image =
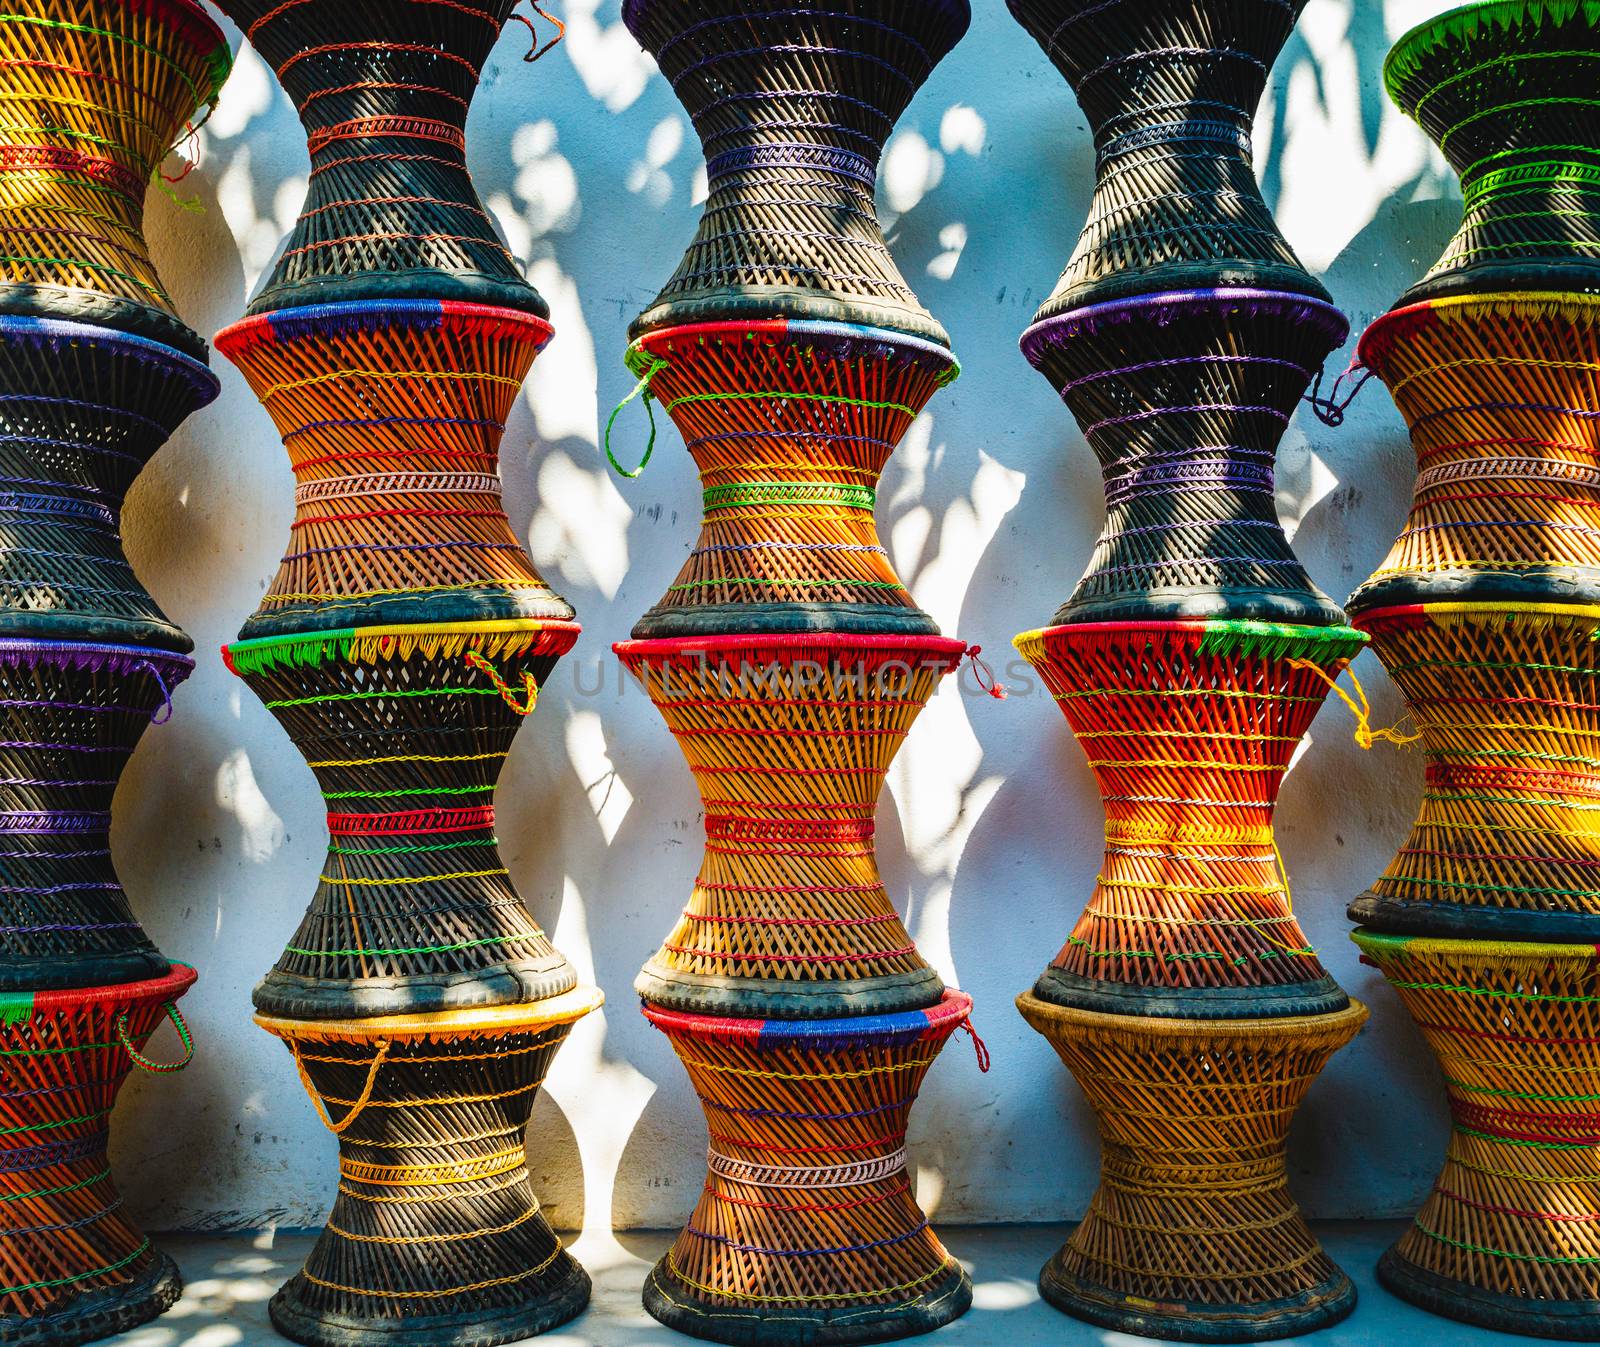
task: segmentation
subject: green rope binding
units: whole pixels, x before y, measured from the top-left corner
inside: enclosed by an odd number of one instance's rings
[[[1419,64],[1451,40],[1469,40],[1482,34],[1510,30],[1524,22],[1562,24],[1581,13],[1586,24],[1600,25],[1600,0],[1501,0],[1497,3],[1480,3],[1467,4],[1426,21],[1404,34],[1391,50],[1384,64],[1384,83],[1389,96],[1404,108],[1401,86],[1417,72]]]
[[[1236,619],[1206,621],[1199,653],[1207,655],[1237,656],[1273,659],[1289,656],[1325,660],[1353,657],[1368,643],[1369,637],[1356,629],[1338,626],[1324,628]]]
[[[651,459],[655,446],[657,430],[653,409],[654,398],[650,386],[657,373],[668,366],[668,361],[642,350],[628,352],[627,362],[631,371],[641,375],[633,390],[613,409],[607,424],[604,436],[605,453],[612,468],[623,478],[636,479],[641,475]],[[649,435],[644,453],[637,467],[631,470],[623,468],[614,455],[611,444],[613,428],[623,409],[636,398],[641,396],[649,419]]]
[[[174,1063],[157,1063],[141,1055],[134,1045],[128,1031],[128,1014],[125,1010],[117,1018],[115,1028],[118,1041],[127,1052],[133,1063],[141,1069],[152,1074],[166,1074],[182,1071],[193,1061],[195,1045],[191,1034],[175,1003],[165,1002],[161,1008],[176,1030],[185,1049],[185,1055],[181,1061]]]
[[[20,1026],[30,1022],[34,1011],[34,993],[30,991],[0,993],[0,1026]]]

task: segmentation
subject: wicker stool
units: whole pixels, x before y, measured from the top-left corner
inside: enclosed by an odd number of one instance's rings
[[[255,992],[255,1006],[268,1015],[311,1020],[367,1018],[534,1001],[573,990],[577,975],[524,908],[496,848],[493,801],[496,779],[522,719],[533,711],[537,689],[579,634],[575,624],[521,621],[463,627],[376,628],[239,642],[224,651],[229,665],[273,712],[313,768],[328,805],[331,842],[325,871],[306,916],[279,962]]]
[[[1335,678],[1365,643],[1361,633],[1345,628],[1290,628],[1243,622],[1066,625],[1023,635],[1016,646],[1039,670],[1088,756],[1107,810],[1105,859],[1093,896],[1061,952],[1035,985],[1034,996],[1054,1004],[1110,1014],[1217,1019],[1318,1015],[1343,1009],[1349,1000],[1326,973],[1291,910],[1287,882],[1272,833],[1272,817],[1282,776]]]
[[[1078,307],[1128,295],[1224,286],[1280,290],[1327,299],[1327,291],[1304,270],[1281,234],[1261,195],[1252,160],[1252,121],[1272,64],[1289,37],[1306,0],[1008,0],[1009,9],[1071,83],[1094,132],[1097,184],[1086,228],[1058,287],[1037,315],[1042,321]]]
[[[193,670],[193,661],[181,655],[140,648],[0,638],[0,915],[0,994],[145,981],[166,976],[171,968],[135,919],[112,864],[109,839],[112,800],[120,775],[149,723],[171,716],[171,693]]]
[[[1596,1216],[1600,1177],[1600,970],[1593,946],[1414,938],[1357,931],[1354,936],[1366,962],[1382,970],[1440,1062],[1454,1125],[1441,1175],[1412,1226],[1378,1264],[1379,1279],[1394,1293],[1437,1314],[1503,1331],[1573,1341],[1600,1341],[1600,1223]]]
[[[653,1006],[694,1013],[794,1019],[885,1014],[938,1004],[943,988],[937,973],[920,958],[884,889],[874,855],[874,815],[886,772],[914,720],[964,654],[962,643],[937,637],[814,635],[622,642],[615,652],[642,683],[680,743],[702,795],[708,839],[702,869],[681,920],[634,985]]]
[[[0,312],[79,321],[151,338],[197,359],[205,358],[205,343],[179,320],[151,261],[143,232],[145,194],[151,179],[200,106],[212,103],[230,70],[231,56],[222,33],[194,0],[12,0],[0,8],[0,64],[7,76],[6,120],[0,127]]]
[[[484,64],[518,0],[220,0],[219,7],[236,21],[278,77],[305,125],[312,162],[308,198],[273,272],[248,307],[252,315],[304,306],[365,300],[442,299],[496,306],[548,318],[548,306],[526,281],[478,196],[465,165],[465,124]]]
[[[1285,1149],[1291,1118],[1311,1083],[1334,1053],[1355,1037],[1369,1012],[1356,1001],[1340,1012],[1318,1016],[1226,1021],[1151,1019],[1063,1008],[1025,994],[1017,1000],[1022,1014],[1054,1047],[1096,1110],[1102,1145],[1101,1182],[1082,1222],[1040,1275],[1040,1291],[1051,1304],[1081,1320],[1122,1332],[1194,1342],[1249,1342],[1307,1333],[1343,1319],[1355,1307],[1355,1288],[1315,1241],[1288,1190]]]
[[[0,994],[0,1191],[5,1219],[0,1229],[5,1256],[0,1287],[0,1341],[11,1347],[70,1347],[123,1332],[158,1316],[178,1299],[182,1286],[176,1265],[128,1220],[107,1157],[110,1119],[118,1093],[134,1065],[156,1074],[181,1069],[189,1059],[168,1066],[142,1056],[155,1029],[170,1017],[190,1056],[194,1047],[174,1003],[196,982],[194,970],[177,964],[160,978],[95,988]]]
[[[1344,316],[1327,304],[1291,295],[1250,292],[1185,292],[1102,304],[1035,325],[1023,336],[1023,352],[1065,399],[1099,461],[1106,480],[1107,524],[1082,582],[1054,619],[1056,623],[1189,618],[1250,618],[1310,625],[1338,625],[1343,613],[1314,587],[1286,541],[1275,507],[1273,468],[1278,443],[1312,377],[1349,330]]]
[[[541,1210],[527,1168],[526,1134],[537,1091],[573,1024],[601,1004],[599,991],[587,987],[538,1004],[314,1024],[259,1015],[256,1023],[286,1043],[321,1119],[339,1138],[339,1187],[327,1225],[303,1268],[271,1300],[272,1323],[284,1336],[310,1347],[351,1347],[399,1343],[487,1347],[540,1334],[575,1317],[589,1303],[590,1278],[564,1249]]]
[[[132,573],[122,547],[119,523],[123,498],[139,472],[189,414],[215,399],[219,381],[201,362],[154,342],[82,324],[20,316],[0,316],[0,533],[0,610],[6,635],[133,643],[182,652],[193,648],[189,637],[168,620]]]
[[[472,622],[525,618],[571,621],[574,612],[540,578],[505,517],[498,473],[499,440],[524,378],[552,333],[547,322],[507,310],[418,300],[293,310],[246,320],[218,334],[217,347],[240,368],[280,429],[297,476],[297,509],[290,548],[256,615],[243,628],[245,639],[374,624]]]
[[[874,511],[878,478],[893,451],[935,391],[956,377],[958,365],[944,348],[879,330],[814,322],[707,324],[652,332],[629,348],[629,363],[676,422],[698,467],[704,488],[705,516],[697,546],[666,597],[640,620],[632,633],[639,638],[816,631],[937,635],[937,626],[912,601],[878,540]]]
[[[707,157],[709,195],[698,234],[673,279],[631,329],[631,334],[717,319],[760,320],[781,317],[873,325],[948,345],[946,333],[922,307],[890,257],[877,216],[874,189],[882,146],[915,93],[968,28],[971,8],[964,0],[624,0],[623,21],[656,60],[691,116]]]
[[[1600,112],[1592,94],[1600,73],[1600,14],[1592,5],[1565,0],[1491,0],[1454,9],[1413,29],[1394,46],[1384,68],[1389,95],[1436,141],[1463,182],[1464,222],[1437,265],[1401,298],[1402,305],[1447,295],[1513,291],[1593,291],[1600,287]]]
[[[837,1020],[775,1022],[690,1015],[646,1005],[645,1015],[670,1038],[706,1111],[710,1137],[707,1184],[688,1224],[645,1285],[645,1309],[669,1327],[697,1338],[749,1347],[874,1343],[930,1331],[964,1314],[972,1299],[971,1281],[937,1238],[911,1192],[905,1145],[908,1116],[927,1070],[971,1010],[971,998],[949,991],[937,1005],[925,1011]]]

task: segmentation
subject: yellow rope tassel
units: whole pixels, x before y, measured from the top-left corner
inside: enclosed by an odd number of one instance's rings
[[[1356,743],[1365,750],[1370,750],[1379,739],[1398,746],[1403,746],[1419,742],[1423,736],[1419,733],[1403,734],[1395,727],[1374,730],[1371,726],[1371,707],[1363,688],[1353,671],[1347,670],[1359,700],[1359,704],[1331,677],[1319,666],[1307,660],[1292,657],[1288,661],[1293,667],[1313,673],[1325,683],[1345,704],[1356,718],[1357,724],[1353,737]]]

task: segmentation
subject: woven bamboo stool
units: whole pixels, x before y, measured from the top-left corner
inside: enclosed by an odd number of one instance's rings
[[[1600,1341],[1600,1014],[1600,970],[1594,946],[1417,938],[1356,931],[1363,962],[1381,969],[1440,1062],[1453,1120],[1443,1171],[1413,1224],[1379,1263],[1379,1278],[1390,1291],[1437,1314],[1503,1331],[1573,1341]]]
[[[705,513],[699,540],[668,595],[633,628],[637,638],[813,631],[937,634],[937,626],[912,601],[879,541],[874,512],[878,479],[893,451],[934,392],[956,377],[959,367],[945,348],[882,330],[808,321],[702,324],[652,332],[629,347],[628,363],[676,422],[701,474]]]
[[[948,335],[920,304],[891,258],[878,220],[873,188],[884,143],[915,93],[968,28],[968,0],[633,0],[624,0],[623,21],[672,83],[700,135],[707,161],[709,195],[699,230],[682,263],[659,297],[633,325],[631,334],[710,320],[812,319],[883,327],[948,346]]]
[[[880,1342],[930,1331],[964,1314],[972,1299],[971,1281],[938,1239],[912,1194],[905,1143],[908,1116],[926,1072],[956,1028],[966,1025],[972,1000],[948,991],[930,1009],[893,1015],[810,1021],[713,1018],[645,1006],[646,1017],[670,1038],[705,1109],[710,1135],[707,1185],[686,1227],[653,1272],[645,1290],[645,1308],[663,1324],[694,1337],[749,1347],[791,1347]]]
[[[193,671],[192,659],[154,649],[0,638],[0,933],[0,993],[103,986],[165,977],[171,968],[134,917],[112,864],[109,839],[112,800],[118,780],[148,724],[171,717],[171,692]]]
[[[120,518],[123,497],[143,467],[190,414],[215,399],[219,381],[202,363],[163,345],[86,324],[0,314],[0,623],[6,635],[134,643],[183,652],[193,648],[189,637],[168,620],[132,572],[122,548]]]
[[[312,163],[307,202],[276,266],[248,307],[253,315],[302,306],[365,300],[453,300],[509,308],[547,319],[549,308],[524,278],[473,187],[465,159],[465,125],[483,66],[518,0],[221,0],[220,5],[275,72],[302,117]]]
[[[1384,67],[1390,97],[1437,143],[1462,181],[1465,220],[1434,268],[1402,297],[1401,305],[1448,295],[1517,291],[1593,291],[1600,288],[1600,112],[1592,95],[1600,70],[1600,10],[1589,0],[1491,0],[1448,11],[1408,32],[1391,51]]]
[[[1317,1015],[1343,1010],[1349,1000],[1324,970],[1293,913],[1287,880],[1273,835],[1272,818],[1282,777],[1333,681],[1366,642],[1349,628],[1299,628],[1220,622],[1064,625],[1017,637],[1016,647],[1040,672],[1089,758],[1106,808],[1106,856],[1093,894],[1063,949],[1038,981],[1032,994],[1050,1003],[1108,1014],[1215,1019]]]
[[[134,1066],[157,1074],[183,1069],[194,1049],[175,1002],[196,982],[194,970],[176,964],[160,978],[82,989],[0,994],[0,1342],[10,1347],[70,1347],[125,1331],[156,1317],[176,1301],[182,1286],[177,1267],[126,1217],[107,1155],[110,1120],[118,1092]],[[153,1032],[169,1018],[187,1050],[184,1059],[169,1065],[142,1055]]]
[[[1101,1182],[1082,1222],[1040,1275],[1041,1294],[1059,1310],[1102,1327],[1145,1336],[1196,1342],[1254,1342],[1309,1332],[1342,1319],[1355,1307],[1355,1288],[1314,1239],[1288,1190],[1285,1149],[1291,1119],[1308,1088],[1333,1054],[1354,1038],[1369,1013],[1358,1001],[1331,1015],[1226,1021],[1140,1018],[1064,1008],[1025,993],[1017,1002],[1023,1015],[1055,1048],[1096,1111],[1102,1144]]]
[[[813,636],[725,637],[621,643],[615,651],[648,692],[685,754],[702,796],[708,840],[700,874],[679,923],[634,985],[655,1006],[693,1013],[795,1019],[884,1014],[935,1006],[944,990],[937,973],[920,958],[883,886],[874,854],[874,815],[886,772],[916,717],[965,653],[962,643],[937,637],[818,634]]]
[[[603,1002],[597,989],[583,988],[537,1004],[317,1023],[258,1016],[256,1023],[285,1042],[322,1120],[339,1138],[339,1186],[328,1223],[302,1270],[275,1294],[268,1309],[275,1328],[294,1341],[314,1347],[401,1343],[486,1347],[540,1334],[578,1315],[589,1302],[590,1278],[565,1250],[541,1210],[527,1171],[526,1134],[537,1091],[572,1025]]]
[[[1390,312],[1367,329],[1360,346],[1359,360],[1386,384],[1410,427],[1419,470],[1411,516],[1390,555],[1350,600],[1351,610],[1420,602],[1497,600],[1591,604],[1600,602],[1600,299],[1577,294],[1531,293],[1455,297],[1419,303]]]
[[[416,300],[297,309],[244,320],[218,334],[217,347],[240,368],[280,429],[297,477],[296,516],[288,552],[259,609],[242,630],[245,638],[377,624],[457,622],[528,618],[570,621],[574,612],[541,580],[504,514],[498,470],[499,441],[526,374],[552,334],[546,321],[514,312],[461,303]]]
[[[1317,299],[1254,291],[1191,291],[1099,304],[1035,324],[1022,337],[1023,353],[1063,396],[1100,462],[1106,485],[1107,523],[1085,576],[1055,623],[1190,618],[1249,618],[1309,625],[1336,625],[1344,619],[1338,607],[1315,588],[1291,551],[1276,513],[1273,468],[1278,444],[1312,377],[1349,330],[1343,314]]]
[[[0,67],[4,72],[4,116],[0,120],[0,312],[78,321],[144,336],[203,360],[206,346],[177,316],[151,261],[143,234],[145,191],[174,143],[184,138],[198,109],[211,104],[229,73],[232,58],[222,33],[194,0],[11,0],[0,8]]]
[[[1291,33],[1306,0],[1008,0],[1008,8],[1072,85],[1094,134],[1097,182],[1087,225],[1056,290],[1037,314],[1042,321],[1072,309],[1128,295],[1227,286],[1282,290],[1327,300],[1327,291],[1301,267],[1264,203],[1252,161],[1252,122],[1272,65]]]
[[[475,626],[373,628],[239,642],[225,649],[225,659],[279,720],[316,773],[329,810],[330,850],[316,895],[278,964],[254,992],[256,1007],[268,1015],[313,1020],[367,1018],[539,1000],[573,990],[577,976],[522,905],[496,848],[493,801],[495,784],[517,729],[534,708],[539,686],[580,634],[575,624],[520,621]]]

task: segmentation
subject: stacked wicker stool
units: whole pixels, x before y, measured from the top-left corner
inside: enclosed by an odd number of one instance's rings
[[[1101,464],[1108,521],[1083,580],[1048,628],[1018,637],[1017,647],[1039,669],[1089,758],[1106,806],[1106,854],[1094,893],[1060,953],[1018,1005],[1030,1024],[1049,1039],[1095,1107],[1102,1137],[1101,1184],[1081,1225],[1040,1275],[1043,1296],[1068,1314],[1116,1330],[1191,1341],[1246,1341],[1288,1336],[1335,1322],[1354,1307],[1354,1287],[1314,1241],[1288,1190],[1284,1150],[1291,1117],[1311,1082],[1367,1017],[1329,978],[1296,920],[1272,828],[1273,805],[1292,754],[1337,676],[1366,640],[1312,584],[1290,550],[1274,507],[1274,462],[1278,441],[1322,360],[1345,338],[1348,324],[1294,257],[1261,198],[1250,159],[1251,121],[1270,67],[1299,15],[1296,0],[1009,0],[1009,8],[1073,85],[1095,133],[1098,177],[1089,223],[1059,285],[1023,338],[1023,353],[1062,395]]]
[[[875,487],[886,462],[922,408],[958,372],[946,335],[907,287],[885,246],[872,195],[882,145],[912,96],[969,25],[967,0],[627,0],[623,18],[686,104],[708,156],[709,196],[699,232],[675,276],[633,328],[627,363],[680,429],[704,486],[704,525],[682,573],[616,652],[644,686],[680,744],[704,800],[705,860],[678,923],[636,982],[649,1020],[671,1039],[706,1110],[710,1138],[706,1187],[687,1225],[647,1282],[645,1308],[670,1328],[720,1342],[773,1345],[872,1342],[926,1332],[961,1315],[971,1302],[970,1280],[933,1233],[911,1190],[905,1144],[908,1114],[927,1069],[972,1008],[919,955],[882,883],[874,856],[873,819],[886,772],[915,719],[965,652],[912,603],[875,531]]]
[[[1449,1317],[1520,1333],[1576,1340],[1600,1340],[1600,920],[1600,461],[1600,131],[1592,90],[1600,68],[1600,10],[1562,0],[1511,0],[1470,6],[1423,25],[1400,40],[1385,66],[1389,93],[1434,138],[1462,177],[1466,218],[1441,261],[1363,336],[1359,357],[1388,387],[1410,427],[1419,468],[1411,517],[1389,557],[1349,604],[1406,699],[1427,758],[1424,798],[1413,832],[1387,870],[1349,909],[1363,957],[1390,981],[1441,1063],[1454,1125],[1442,1173],[1411,1228],[1380,1262],[1379,1277],[1397,1294]]]
[[[194,1048],[175,1004],[196,980],[193,969],[169,962],[139,925],[112,864],[109,836],[114,788],[147,725],[170,719],[174,689],[192,672],[191,640],[167,618],[130,570],[119,533],[122,501],[138,474],[185,418],[217,396],[204,342],[179,319],[150,259],[142,232],[145,192],[171,150],[218,92],[231,64],[224,36],[193,0],[17,0],[0,14],[0,615],[0,1343],[71,1345],[115,1334],[161,1314],[182,1290],[177,1269],[124,1212],[106,1153],[116,1095],[132,1070],[181,1070]],[[170,1064],[144,1055],[151,1034],[170,1018],[183,1052]]]
[[[277,964],[254,992],[258,1024],[283,1041],[323,1123],[340,1138],[339,1185],[331,1216],[305,1267],[271,1300],[272,1322],[290,1339],[323,1347],[404,1341],[488,1345],[532,1336],[573,1318],[587,1304],[590,1282],[551,1228],[530,1185],[525,1136],[537,1089],[571,1025],[601,1003],[544,935],[513,887],[494,835],[494,787],[513,739],[552,670],[580,634],[570,607],[547,587],[513,533],[502,504],[497,449],[528,368],[552,336],[547,308],[501,243],[466,174],[464,124],[481,69],[514,4],[229,0],[222,6],[274,68],[303,116],[312,160],[309,200],[274,273],[218,346],[241,370],[279,428],[297,478],[296,515],[281,569],[225,659],[281,722],[314,771],[328,807],[329,852],[318,890]]]

